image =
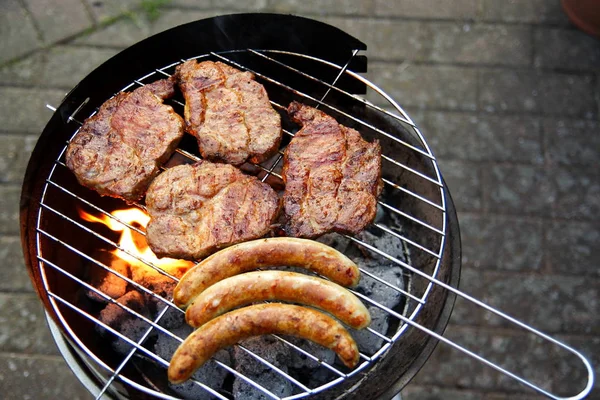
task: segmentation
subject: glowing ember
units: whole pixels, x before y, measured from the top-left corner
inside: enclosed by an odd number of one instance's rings
[[[130,228],[124,224],[137,228],[143,233],[150,219],[149,216],[137,208],[128,208],[130,209],[115,210],[111,214],[114,218],[103,215],[97,217],[82,210],[78,210],[81,218],[87,221],[101,223],[116,232],[122,232],[118,242],[121,249],[115,249],[112,253],[127,262],[132,266],[147,267],[148,263],[167,271],[187,269],[194,264],[189,261],[166,258],[157,258],[148,246],[144,236],[135,230]]]

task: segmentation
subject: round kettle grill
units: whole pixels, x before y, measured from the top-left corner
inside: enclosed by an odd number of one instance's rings
[[[112,211],[128,206],[121,200],[104,198],[79,185],[64,163],[64,150],[85,119],[93,115],[101,104],[120,91],[128,91],[171,75],[177,65],[189,59],[220,61],[239,69],[252,72],[265,87],[274,108],[281,113],[284,139],[278,156],[257,165],[245,165],[241,168],[276,187],[281,184],[282,151],[298,128],[287,117],[284,110],[293,99],[316,107],[335,117],[340,123],[357,129],[368,141],[379,140],[382,148],[382,175],[385,187],[380,198],[377,218],[362,235],[328,235],[328,241],[358,263],[369,290],[356,289],[355,293],[383,322],[361,333],[359,367],[349,370],[303,343],[274,335],[272,339],[291,353],[311,361],[316,368],[307,374],[280,366],[242,343],[235,347],[291,387],[289,393],[281,394],[250,376],[230,361],[214,358],[212,368],[222,371],[225,377],[219,384],[197,377],[190,383],[207,398],[236,399],[231,382],[242,382],[258,398],[287,399],[392,398],[419,370],[440,340],[552,398],[560,398],[443,337],[456,294],[580,357],[588,372],[588,385],[572,399],[584,398],[594,385],[590,363],[577,351],[457,290],[460,272],[460,238],[455,208],[434,156],[417,126],[393,99],[359,73],[367,72],[366,45],[336,28],[305,18],[271,14],[239,14],[208,19],[183,25],[151,37],[121,52],[90,74],[64,98],[41,135],[28,165],[21,198],[21,231],[26,264],[35,287],[46,309],[53,336],[71,368],[96,398],[189,398],[165,382],[169,358],[152,346],[163,337],[177,344],[183,340],[167,321],[173,313],[180,318],[182,313],[165,293],[159,293],[114,270],[99,254],[99,250],[124,250],[109,231],[81,219],[80,209],[112,219],[143,237],[145,231],[112,215]],[[89,269],[104,270],[119,277],[153,301],[155,312],[148,315],[108,296],[88,281]],[[97,303],[91,302],[87,293],[117,307],[142,328],[134,337],[98,318]],[[200,160],[194,140],[185,138],[167,166]],[[129,254],[174,283],[177,278],[140,256]],[[183,114],[183,98],[166,100],[178,113]],[[307,377],[317,371],[324,377],[317,385]],[[144,211],[144,204],[133,205]],[[120,349],[110,344],[119,341]]]

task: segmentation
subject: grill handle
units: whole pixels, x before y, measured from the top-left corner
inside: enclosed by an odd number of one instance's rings
[[[395,262],[419,276],[480,307],[525,330],[573,354],[579,358],[587,371],[587,383],[584,389],[573,396],[567,397],[563,397],[553,394],[533,383],[474,352],[460,345],[390,309],[385,310],[409,325],[422,331],[440,341],[519,382],[524,385],[552,399],[559,400],[575,400],[584,399],[592,390],[595,378],[594,371],[590,362],[580,352],[550,336],[489,305],[433,277],[406,263],[387,254],[364,242],[360,242],[360,246],[364,246],[377,253]],[[348,236],[345,237],[358,243],[358,239]],[[362,298],[368,301],[368,297],[357,294]]]

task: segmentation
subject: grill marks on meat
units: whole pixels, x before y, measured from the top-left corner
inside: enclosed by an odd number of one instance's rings
[[[273,109],[263,86],[254,80],[254,75],[249,72],[243,72],[220,62],[207,61],[199,63],[195,60],[190,60],[178,66],[175,74],[186,101],[184,112],[186,131],[197,138],[200,151],[204,159],[219,160],[235,165],[239,165],[247,161],[259,163],[267,159],[277,151],[281,140],[281,123],[279,114]]]
[[[67,147],[66,156],[66,164],[76,176],[80,184],[95,190],[102,195],[121,198],[131,202],[138,200],[143,196],[150,183],[159,172],[159,166],[166,162],[178,145],[183,135],[183,120],[170,106],[163,104],[163,100],[174,95],[174,80],[160,80],[130,92],[122,92],[105,102],[94,116],[88,118]]]
[[[271,187],[229,165],[201,161],[193,165],[182,165],[170,168],[155,179],[148,190],[146,198],[147,209],[151,219],[147,227],[147,240],[150,247],[157,256],[190,259],[199,259],[219,249],[244,241],[259,238],[268,233],[279,209],[279,199]]]
[[[316,109],[293,101],[288,108],[288,113],[293,121],[301,125],[302,129],[296,133],[284,153],[283,178],[286,184],[283,200],[285,213],[289,219],[285,229],[289,236],[313,238],[332,231],[351,234],[356,234],[365,228],[375,218],[377,206],[377,197],[382,190],[381,169],[381,150],[378,141],[371,143],[365,141],[356,130],[341,125],[332,117]]]

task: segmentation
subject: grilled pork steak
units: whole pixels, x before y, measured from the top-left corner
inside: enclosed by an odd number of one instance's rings
[[[276,217],[279,207],[279,198],[271,187],[253,177],[245,175],[236,168],[229,165],[202,161],[192,165],[182,165],[171,168],[159,175],[151,184],[146,195],[146,206],[151,219],[147,227],[147,240],[150,247],[157,256],[190,259],[200,259],[219,249],[244,241],[262,237],[270,230],[270,226]]]
[[[351,234],[357,234],[376,218],[377,198],[382,188],[381,171],[381,150],[378,142],[367,143],[356,130],[341,125],[332,117],[316,109],[293,101],[288,108],[288,113],[293,120],[302,126],[291,141],[284,154],[283,177],[286,186],[283,199],[285,213],[289,220],[285,228],[289,236],[313,238],[332,231]]]
[[[102,195],[121,198],[131,202],[138,200],[143,196],[150,183],[159,172],[159,166],[168,160],[179,143],[183,135],[183,120],[170,106],[163,104],[163,100],[174,95],[174,80],[160,80],[129,92],[122,92],[105,102],[94,116],[88,118],[67,147],[66,156],[66,165],[76,176],[80,184],[95,190]]]
[[[184,112],[186,131],[197,138],[200,151],[204,159],[219,160],[238,166],[246,161],[259,163],[269,158],[278,149],[281,139],[281,127],[280,116],[272,107],[264,87],[254,80],[254,75],[249,72],[243,72],[220,62],[206,61],[199,63],[195,60],[190,60],[178,66],[175,74],[186,101]]]

